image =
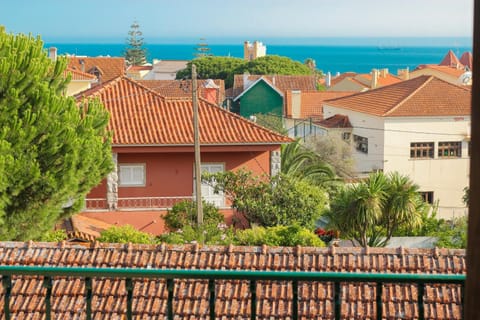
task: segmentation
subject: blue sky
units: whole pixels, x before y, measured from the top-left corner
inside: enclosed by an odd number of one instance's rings
[[[150,43],[166,43],[191,41],[203,37],[208,39],[210,43],[220,43],[230,40],[261,40],[279,38],[382,37],[473,37],[473,0],[241,0],[84,0],[80,1],[60,0],[2,0],[0,14],[0,24],[5,26],[7,31],[38,34],[47,42],[124,42],[131,23],[135,20],[139,22],[146,41]]]

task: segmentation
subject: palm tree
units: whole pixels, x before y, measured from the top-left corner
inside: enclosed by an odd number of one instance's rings
[[[301,145],[300,140],[294,142],[286,145],[282,145],[281,152],[281,172],[294,178],[305,179],[314,185],[321,186],[326,183],[336,181],[338,180],[332,167],[323,161],[312,151]]]
[[[388,175],[387,182],[387,198],[384,205],[382,223],[386,229],[386,233],[385,244],[389,241],[393,234],[398,228],[399,225],[405,225],[413,228],[418,227],[421,223],[421,213],[425,208],[425,203],[419,193],[419,186],[412,182],[408,176],[401,175],[397,172],[393,172]]]
[[[344,235],[358,241],[361,246],[366,247],[370,245],[374,245],[378,238],[376,225],[381,220],[383,207],[387,195],[386,190],[387,181],[383,173],[375,173],[370,175],[367,179],[357,184],[349,186],[342,190],[336,198],[331,202],[331,209],[327,215],[330,221],[330,228],[338,230]]]
[[[417,227],[421,222],[421,215],[426,206],[418,191],[419,187],[410,180],[407,176],[403,176],[395,172],[385,176],[382,172],[372,173],[366,180],[345,188],[331,203],[331,209],[327,215],[330,221],[330,228],[338,230],[346,237],[355,239],[363,246],[385,246],[391,238],[394,233],[400,226]]]

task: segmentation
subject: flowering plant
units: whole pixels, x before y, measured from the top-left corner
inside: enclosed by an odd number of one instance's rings
[[[326,243],[329,243],[337,234],[338,233],[334,230],[326,230],[322,228],[319,227],[315,229],[315,233],[320,239]]]

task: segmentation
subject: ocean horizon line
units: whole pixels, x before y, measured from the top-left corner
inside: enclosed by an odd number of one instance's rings
[[[432,47],[459,46],[463,47],[468,46],[473,46],[473,37],[320,37],[316,38],[308,37],[303,38],[299,37],[293,38],[289,37],[279,38],[263,38],[259,37],[241,38],[232,37],[228,38],[160,38],[151,38],[145,37],[144,41],[146,45],[196,45],[201,42],[205,42],[209,45],[242,45],[246,41],[259,41],[266,45],[297,46],[368,46],[391,45],[406,47]],[[88,44],[95,45],[99,45],[103,44],[110,45],[126,45],[128,39],[108,38],[87,38],[89,39],[77,38],[68,39],[60,38],[52,38],[44,37],[43,42],[50,44],[79,44],[84,45]]]

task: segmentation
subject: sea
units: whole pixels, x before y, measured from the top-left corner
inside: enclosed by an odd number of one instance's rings
[[[317,68],[325,73],[329,72],[333,74],[347,72],[367,73],[374,69],[388,68],[390,72],[396,74],[398,70],[408,68],[412,70],[421,64],[439,64],[450,49],[459,57],[466,51],[472,51],[472,47],[464,45],[460,46],[454,44],[450,45],[430,45],[400,46],[390,43],[385,45],[381,44],[375,45],[317,45],[313,44],[303,45],[281,44],[267,45],[267,54],[285,56],[302,63],[308,58],[315,60]],[[46,43],[45,47],[56,46],[59,54],[67,54],[81,56],[122,56],[127,45],[123,44],[67,43]],[[150,63],[154,59],[167,60],[193,60],[197,45],[193,44],[149,44],[145,45],[147,52],[147,59]],[[212,44],[208,46],[212,55],[217,56],[227,56],[243,58],[243,43],[237,44]]]

